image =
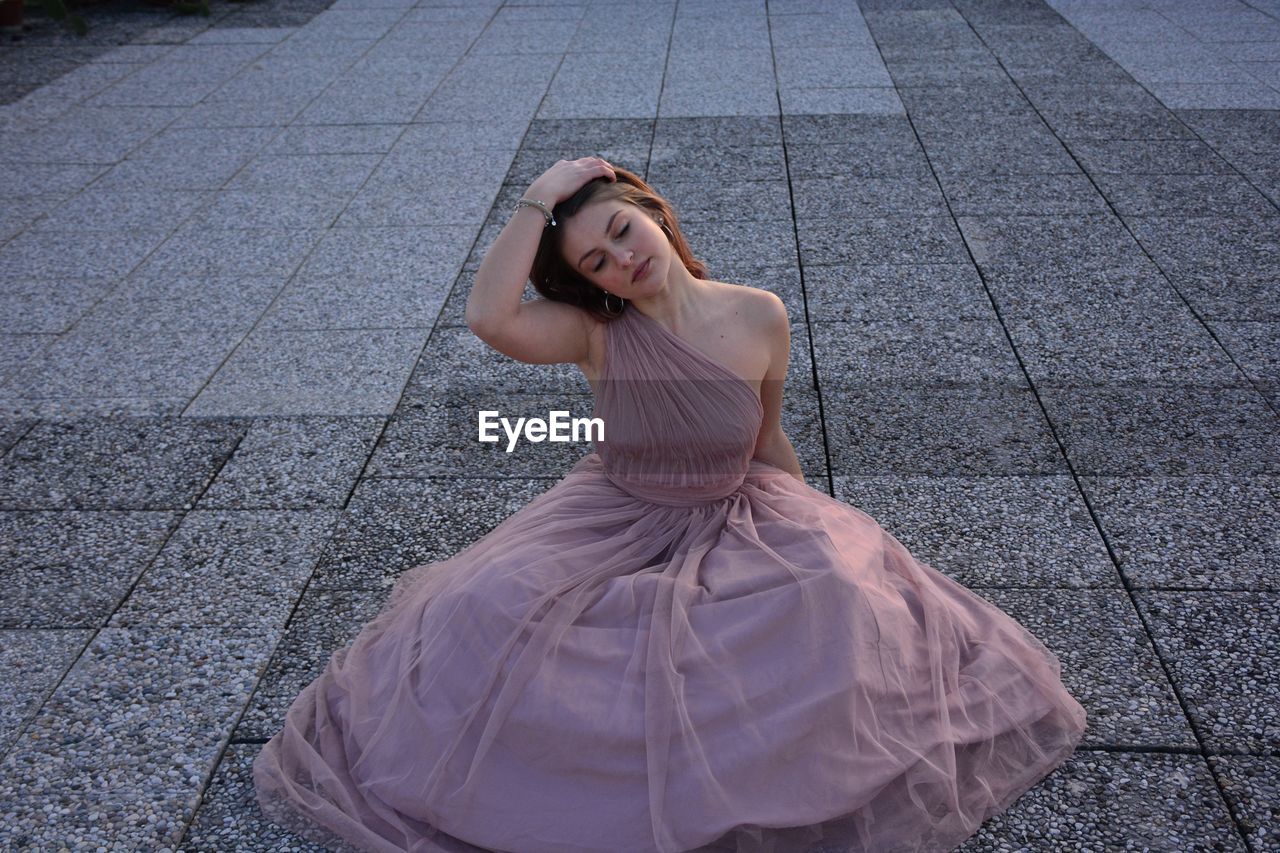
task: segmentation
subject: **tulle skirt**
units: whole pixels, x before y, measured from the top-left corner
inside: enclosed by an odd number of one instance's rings
[[[915,558],[871,517],[756,459],[738,491],[720,500],[685,507],[640,500],[611,482],[594,452],[583,458],[564,479],[451,560],[414,567],[401,576],[386,605],[294,700],[282,728],[254,760],[253,778],[259,804],[270,820],[330,849],[427,853],[494,850],[515,853],[618,853],[622,851],[928,851],[952,849],[1066,759],[1082,738],[1086,712],[1061,684],[1059,660],[1039,640],[994,605]]]

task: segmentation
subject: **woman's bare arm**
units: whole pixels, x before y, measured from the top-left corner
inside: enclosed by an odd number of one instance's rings
[[[787,310],[779,297],[766,291],[761,291],[764,297],[760,298],[761,312],[759,322],[763,341],[767,341],[770,351],[770,362],[761,385],[761,400],[764,413],[753,457],[786,471],[803,483],[804,477],[792,444],[781,427],[781,410],[785,378],[790,354],[790,331]]]
[[[470,329],[493,348],[515,359],[531,363],[584,362],[589,354],[589,334],[596,321],[586,312],[574,306],[545,299],[521,302],[547,219],[536,207],[518,207],[482,260],[466,305],[465,318]],[[530,185],[524,196],[542,202],[549,208],[571,195],[589,180],[603,175],[614,176],[612,169],[601,158],[589,157],[571,161],[559,160]]]

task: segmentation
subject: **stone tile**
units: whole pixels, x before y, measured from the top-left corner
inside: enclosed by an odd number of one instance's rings
[[[295,277],[281,292],[261,320],[258,330],[279,330],[428,329],[435,323],[447,292],[447,286],[397,277],[374,282],[352,281],[348,276],[333,274],[316,274]],[[433,277],[440,280],[445,274],[437,273]]]
[[[265,276],[287,276],[293,273],[304,258],[326,234],[319,228],[295,229],[212,229],[190,220],[175,231],[136,268],[136,275],[150,277],[173,277],[187,275],[217,276],[240,275]]]
[[[430,395],[460,393],[486,393],[505,394],[542,393],[572,396],[591,394],[591,387],[577,366],[573,363],[541,364],[526,363],[507,356],[489,346],[467,328],[454,326],[435,329],[405,389],[406,395]]]
[[[930,474],[934,475],[1059,474],[1068,470],[1031,390],[1000,385],[867,385],[850,388],[823,388],[823,402],[833,475],[906,474]]]
[[[1067,142],[1078,140],[1193,140],[1195,135],[1162,104],[1141,110],[1127,109],[1091,109],[1081,106],[1056,106],[1042,109],[1041,113],[1045,121],[1059,138]]]
[[[19,370],[39,352],[53,341],[57,336],[50,334],[0,334],[0,385]]]
[[[820,385],[823,389],[870,384],[943,383],[1005,383],[1018,388],[1024,387],[1025,381],[1002,327],[994,318],[969,320],[886,319],[847,323],[814,323],[812,329]]]
[[[444,303],[434,328],[454,326],[466,328],[465,313],[465,306],[474,283],[476,267],[462,269],[457,277],[453,287]],[[526,280],[523,300],[542,298],[533,287],[531,282]]]
[[[386,423],[382,417],[301,417],[255,419],[231,457],[199,500],[199,509],[309,509],[340,508],[344,506]]]
[[[594,450],[589,442],[528,442],[520,438],[509,453],[507,437],[498,429],[499,442],[482,444],[478,439],[480,410],[495,410],[515,424],[516,418],[549,418],[550,411],[568,411],[568,418],[590,418],[594,401],[589,395],[573,396],[562,393],[513,394],[480,389],[452,391],[424,396],[405,397],[389,423],[366,471],[366,476],[393,477],[413,476],[508,477],[561,477],[581,458]]]
[[[785,180],[707,180],[673,181],[669,180],[662,183],[660,193],[674,206],[680,222],[763,221],[792,221],[791,189]]]
[[[1257,753],[1274,751],[1280,732],[1280,704],[1276,637],[1280,636],[1276,592],[1180,591],[1141,590],[1135,593],[1138,606],[1149,624],[1156,646],[1172,672],[1174,681],[1210,752],[1243,751]]]
[[[909,150],[918,154],[920,150],[912,125],[906,116],[868,115],[837,115],[782,115],[781,124],[789,155],[797,151],[809,155],[815,167],[824,148],[831,147],[841,165],[840,174],[848,177],[849,163],[856,161],[858,165],[872,165],[877,158],[886,157]],[[846,155],[862,148],[866,153],[861,161]],[[832,175],[831,160],[826,160],[824,174]],[[818,177],[817,172],[803,177]]]
[[[1280,319],[1280,293],[1276,290],[1280,277],[1280,246],[1274,238],[1278,221],[1274,216],[1247,215],[1199,217],[1182,215],[1162,217],[1126,216],[1126,223],[1142,246],[1179,290],[1191,296],[1202,316],[1217,320],[1259,321]]]
[[[813,179],[829,179],[836,173],[847,178],[882,177],[908,175],[924,181],[935,174],[917,141],[906,147],[895,146],[889,138],[879,138],[864,145],[852,143],[787,144],[787,166],[792,180]],[[784,114],[784,118],[807,117]]]
[[[756,7],[720,7],[717,14],[685,15],[677,4],[676,22],[671,31],[671,52],[692,54],[707,50],[770,50],[770,26],[764,10],[757,4],[751,4]]]
[[[0,750],[7,752],[29,721],[37,714],[42,703],[53,690],[93,634],[88,630],[0,630],[0,677],[8,687],[7,700],[0,709]],[[13,828],[6,827],[6,834]]]
[[[5,209],[0,210],[0,242],[6,241],[20,233],[39,220],[50,210],[56,207],[62,200],[61,196],[47,195],[33,196],[7,197]]]
[[[307,592],[354,588],[388,593],[396,582],[414,583],[405,574],[412,568],[418,575],[432,571],[424,566],[452,559],[556,484],[555,479],[474,479],[466,478],[389,479],[373,478],[360,482]]]
[[[1244,589],[1274,590],[1277,544],[1269,533],[1276,529],[1278,479],[1270,475],[1237,476],[1196,475],[1173,477],[1084,477],[1082,483],[1130,586],[1138,588]]]
[[[712,278],[730,280],[736,277],[750,278],[760,271],[779,267],[795,268],[797,261],[794,227],[790,223],[773,221],[689,222],[683,224],[682,229],[694,255],[705,263]]]
[[[667,52],[671,39],[671,21],[676,4],[668,2],[638,5],[629,3],[592,4],[587,10],[600,9],[608,14],[589,13],[583,16],[567,47],[569,51],[582,52],[611,50],[622,42],[633,50],[661,54]],[[555,6],[543,6],[544,10],[555,10]]]
[[[39,156],[31,158],[54,162],[111,164],[128,155],[156,135],[180,113],[180,106],[97,106],[85,104],[75,106],[28,135],[28,143]]]
[[[807,483],[821,490],[826,491],[829,472],[819,398],[809,377],[789,374],[785,384],[784,395],[779,420],[782,428],[792,445]]]
[[[189,509],[242,438],[244,427],[236,423],[194,419],[142,418],[136,419],[45,421],[36,425],[0,461],[0,508],[20,510],[51,509]]]
[[[934,177],[916,174],[885,177],[869,177],[847,178],[835,176],[826,179],[792,180],[791,187],[797,220],[818,220],[851,217],[872,217],[914,214],[929,216],[948,215],[947,204]],[[823,223],[800,222],[799,227],[803,229]]]
[[[1057,138],[1046,129],[1024,136],[1008,136],[998,133],[979,139],[968,133],[944,136],[940,135],[922,136],[924,148],[934,169],[940,173],[983,174],[1025,174],[1076,173],[1079,168]]]
[[[1157,97],[1170,109],[1253,109],[1280,110],[1280,91],[1261,82],[1251,81],[1239,83],[1197,82],[1152,82],[1148,84],[1153,94]]]
[[[1246,379],[1201,322],[1185,309],[1131,311],[1116,302],[1110,316],[1079,314],[1029,316],[1005,321],[1023,367],[1033,382],[1088,384],[1110,382],[1196,383],[1200,384],[1242,382]]]
[[[1069,476],[1019,477],[838,476],[835,480],[835,496],[872,516],[918,559],[967,587],[1118,587],[1121,582],[1087,509]]]
[[[956,221],[973,258],[982,269],[1016,270],[1020,273],[1050,269],[1069,270],[1075,278],[1140,265],[1148,260],[1121,220],[1110,213],[1064,216],[1003,216],[981,217],[959,216]]]
[[[786,160],[782,146],[744,146],[716,143],[701,147],[671,146],[654,145],[649,156],[647,180],[659,188],[668,182],[683,181],[717,182],[722,181],[784,181],[788,178]]]
[[[112,627],[147,626],[195,627],[200,626],[231,626],[273,631],[285,621],[293,603],[293,595],[281,595],[281,590],[299,590],[305,585],[335,524],[338,512],[331,510],[198,510],[189,513],[107,622]]]
[[[1118,476],[1149,475],[1183,476],[1195,474],[1243,475],[1273,473],[1280,470],[1280,434],[1275,427],[1275,416],[1257,391],[1246,385],[1200,386],[1142,382],[1114,382],[1103,385],[1081,386],[1037,383],[1038,395],[1078,475]]]
[[[250,192],[231,190],[223,190],[212,194],[210,202],[194,214],[191,221],[211,230],[233,228],[291,230],[329,228],[352,200],[349,193],[336,194],[324,191],[301,193],[288,191],[272,192]]]
[[[1221,784],[1224,796],[1235,814],[1239,816],[1238,824],[1254,850],[1273,850],[1277,844],[1277,832],[1273,817],[1280,806],[1280,797],[1276,793],[1275,780],[1280,777],[1280,756],[1210,755],[1207,761]]]
[[[63,332],[88,311],[95,303],[112,290],[116,283],[113,278],[100,276],[86,277],[63,277],[44,279],[32,274],[14,273],[0,277],[0,333],[15,334],[38,334]]]
[[[1275,216],[1277,212],[1274,204],[1244,179],[1232,174],[1193,175],[1099,174],[1093,178],[1120,216],[1166,216],[1180,214],[1191,216],[1235,215],[1263,217]]]
[[[702,49],[669,55],[658,109],[661,116],[748,115],[770,116],[778,113],[778,105],[771,52],[765,47],[742,49]]]
[[[445,225],[416,227],[390,227],[333,229],[326,232],[297,271],[297,279],[308,280],[344,278],[351,283],[371,284],[386,280],[409,281],[428,287],[445,286],[453,281],[475,233],[474,227]]]
[[[1140,316],[1147,314],[1186,313],[1187,305],[1153,263],[1144,254],[1121,257],[1111,269],[1101,267],[1076,271],[1067,264],[1055,263],[1039,268],[1012,263],[995,267],[984,267],[982,272],[993,299],[1001,314],[1008,319],[1035,320],[1052,315],[1086,322],[1113,322],[1117,316]]]
[[[781,89],[779,93],[783,112],[789,114],[829,114],[833,113],[862,114],[901,115],[905,113],[897,90],[888,85],[875,87],[790,87]]]
[[[990,301],[983,289],[983,284],[972,264],[884,264],[809,266],[803,270],[809,318],[815,323],[897,319],[956,320],[986,319],[994,316]]]
[[[535,118],[530,122],[523,122],[520,128],[521,138],[516,140],[522,152],[545,151],[564,152],[581,151],[580,156],[587,156],[601,150],[615,150],[633,148],[647,148],[648,140],[652,138],[655,120],[651,118],[596,119],[592,118],[562,119]],[[548,163],[559,157],[568,157],[558,152]],[[545,160],[548,155],[538,154],[538,160]]]
[[[1106,201],[1088,177],[1081,173],[1037,174],[984,174],[944,173],[939,176],[951,212],[958,216],[1027,216],[1032,215],[1059,216],[1108,212]]]
[[[793,47],[773,47],[780,89],[794,89],[800,87],[840,88],[851,87],[892,87],[893,83],[878,53],[873,49],[851,50],[846,46],[821,47],[809,45]]]
[[[142,275],[130,277],[115,288],[84,315],[81,327],[71,334],[73,338],[83,330],[117,330],[125,338],[143,331],[163,338],[177,332],[204,333],[205,338],[213,331],[239,331],[242,335],[213,338],[213,344],[222,339],[233,345],[250,329],[283,287],[284,277],[216,274],[208,276],[182,276]]]
[[[7,278],[22,276],[40,279],[73,278],[88,274],[96,277],[119,278],[127,274],[168,237],[169,229],[81,230],[71,232],[30,229],[18,235],[0,248],[0,276]]]
[[[347,415],[387,415],[395,408],[403,384],[428,335],[425,329],[318,330],[306,331],[263,329],[249,334],[183,413],[196,416]]]
[[[618,117],[650,118],[656,115],[663,77],[664,55],[659,53],[579,53],[571,52],[566,54],[537,113],[538,118],[583,118]]]
[[[1280,324],[1273,322],[1217,322],[1209,324],[1213,332],[1223,344],[1233,359],[1254,383],[1271,383],[1280,382]]]
[[[307,193],[316,192],[352,194],[362,186],[384,155],[378,154],[334,154],[300,155],[260,154],[244,166],[222,189],[226,191],[269,193],[288,192]]]
[[[178,512],[102,511],[21,511],[0,513],[0,531],[7,546],[0,564],[9,586],[0,608],[0,623],[5,628],[37,629],[96,628],[103,625],[156,555],[181,518]]]
[[[964,263],[968,257],[954,221],[948,216],[894,216],[875,218],[851,218],[832,220],[814,220],[812,226],[799,230],[800,258],[805,266],[831,264],[900,263],[905,264],[938,263]]]
[[[0,456],[4,455],[13,445],[35,425],[38,421],[31,419],[0,418]]]
[[[897,87],[904,89],[908,87],[965,87],[988,86],[1006,81],[1009,75],[988,51],[958,50],[922,56],[897,56],[886,60],[887,69]]]
[[[1068,147],[1090,175],[1182,175],[1231,173],[1231,166],[1216,152],[1200,140],[1085,140],[1078,139],[1068,141]]]
[[[413,139],[440,138],[451,132],[464,132],[463,128],[470,127],[469,123],[447,123],[443,125],[419,125],[414,128],[405,128],[397,124],[338,126],[312,126],[302,125],[284,128],[262,151],[260,155],[317,155],[385,153],[416,129]],[[465,136],[468,142],[480,142],[487,136],[482,131]]]
[[[496,54],[501,55],[550,53],[557,54],[566,51],[578,25],[577,19],[573,17],[542,20],[506,20],[494,19],[485,29],[483,33],[469,48],[472,55],[477,56]]]
[[[181,118],[132,151],[128,157],[111,167],[95,185],[95,189],[114,189],[133,192],[145,189],[164,190],[209,190],[219,188],[274,137],[278,131],[272,127],[183,127]]]
[[[127,327],[108,318],[107,322],[83,322],[48,345],[17,368],[0,387],[0,393],[7,397],[31,400],[98,398],[143,398],[164,399],[178,397],[191,399],[242,339],[246,330],[216,325],[212,328],[176,330],[157,326]]]
[[[125,190],[99,189],[95,186],[81,192],[50,210],[33,225],[33,230],[58,232],[77,231],[105,231],[116,232],[126,229],[147,230],[165,232],[188,217],[208,200],[210,194],[205,191],[180,191],[146,190],[135,192]]]
[[[1005,76],[997,81],[982,85],[911,87],[902,87],[902,101],[915,121],[943,124],[940,120],[970,121],[975,115],[1006,124],[1018,120],[1035,122],[1036,118],[1034,110],[1021,89]]]
[[[782,124],[776,115],[706,115],[702,117],[685,117],[681,115],[659,118],[653,125],[653,145],[659,149],[715,149],[750,147],[776,147],[782,145]]]
[[[184,832],[206,775],[217,760],[271,650],[273,638],[258,631],[213,627],[179,630],[141,627],[101,629],[0,764],[0,796],[7,805],[6,829],[20,827],[25,843],[39,849],[74,843],[106,847],[128,837],[130,844],[145,850],[176,846]],[[66,802],[64,809],[47,810],[49,802]]]
[[[1197,742],[1129,595],[1121,588],[1076,590],[1058,589],[1030,590],[991,588],[977,591],[1042,641],[1061,660],[1063,684],[1085,707],[1089,717],[1082,747],[1103,746],[1115,748],[1152,747],[1196,750]]]
[[[1132,847],[1139,849],[1181,849],[1210,848],[1234,851],[1246,850],[1202,757],[1191,754],[1152,752],[1115,752],[1080,750],[1003,812],[987,820],[973,837],[956,849],[961,853],[981,853],[1011,849],[1048,853],[1065,849],[1084,850]]]

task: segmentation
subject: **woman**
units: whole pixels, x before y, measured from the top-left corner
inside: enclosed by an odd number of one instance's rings
[[[284,726],[254,761],[258,801],[270,818],[317,842],[372,851],[873,851],[950,850],[1066,759],[1082,737],[1086,712],[1061,684],[1058,658],[1009,616],[919,560],[868,515],[807,486],[778,418],[789,347],[786,312],[778,298],[752,288],[711,281],[689,251],[672,209],[638,177],[596,158],[559,161],[534,181],[478,270],[467,308],[468,325],[491,346],[524,362],[578,364],[591,383],[606,435],[557,484],[451,560],[415,567],[402,575],[385,608],[292,703]],[[546,299],[520,302],[528,276]]]

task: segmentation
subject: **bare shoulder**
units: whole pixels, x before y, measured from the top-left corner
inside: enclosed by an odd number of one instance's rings
[[[754,330],[764,333],[776,332],[789,327],[788,313],[782,300],[774,293],[753,286],[734,284],[724,284],[726,295],[730,296],[733,303],[733,310],[745,318],[746,323]]]

